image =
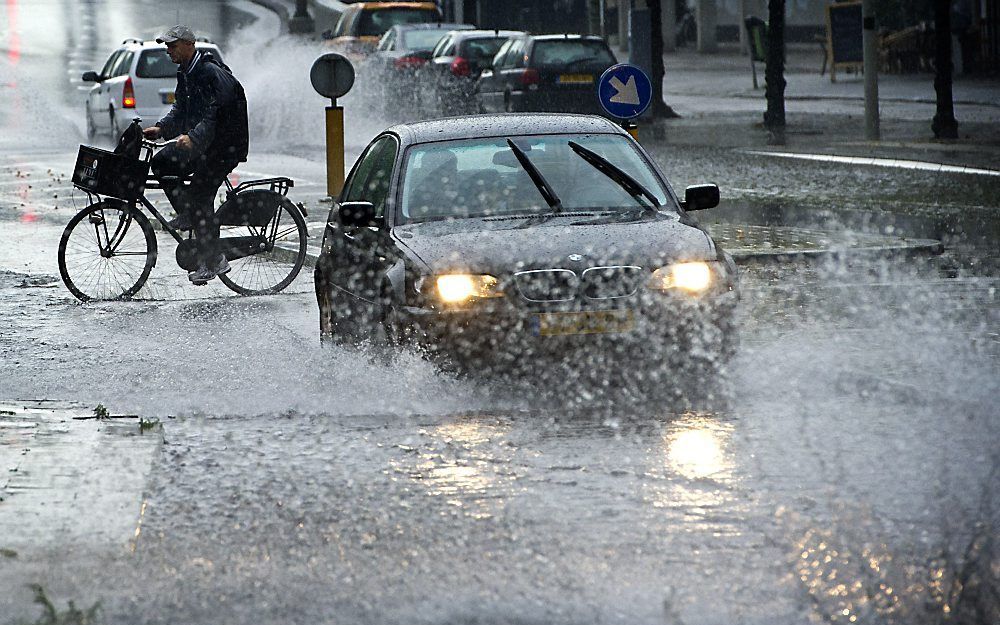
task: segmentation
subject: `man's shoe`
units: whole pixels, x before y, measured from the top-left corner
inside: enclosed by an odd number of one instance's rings
[[[181,214],[175,218],[167,222],[170,227],[176,230],[185,231],[193,229],[193,225],[191,222],[189,217],[185,214]]]
[[[189,279],[194,285],[201,286],[206,284],[212,279],[231,270],[231,267],[224,255],[220,254],[210,266],[203,262],[199,263],[198,267],[195,271],[189,272]]]
[[[202,286],[207,284],[210,280],[218,275],[203,263],[199,263],[198,267],[196,270],[189,272],[188,276],[190,281],[197,286]]]
[[[232,269],[226,258],[223,254],[219,254],[215,262],[209,268],[214,272],[216,276],[227,273]]]

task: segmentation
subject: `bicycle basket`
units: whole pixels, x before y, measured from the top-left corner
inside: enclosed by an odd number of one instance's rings
[[[93,147],[81,145],[79,151],[72,179],[74,185],[87,192],[133,202],[143,193],[150,165],[149,160],[138,160]]]

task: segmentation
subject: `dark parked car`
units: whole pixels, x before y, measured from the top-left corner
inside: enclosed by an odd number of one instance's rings
[[[429,61],[438,42],[450,32],[474,28],[471,24],[439,23],[396,25],[389,29],[381,39],[375,52],[366,59],[360,70],[369,80],[378,85],[378,90],[384,109],[417,110],[421,93],[417,83],[417,71]]]
[[[559,112],[603,114],[597,95],[597,82],[603,72],[617,61],[605,42],[600,37],[569,35],[526,35],[512,38],[502,46],[493,60],[492,67],[483,71],[477,85],[478,101],[483,112]]]
[[[520,31],[488,30],[466,30],[449,32],[432,51],[430,61],[420,68],[418,80],[422,93],[422,100],[427,107],[427,111],[435,114],[454,115],[478,112],[475,95],[476,82],[484,69],[491,67],[493,58],[507,39],[525,34]]]
[[[657,362],[666,362],[662,342],[688,357],[705,357],[709,350],[693,342],[718,338],[711,359],[731,353],[731,318],[738,295],[734,261],[689,214],[718,204],[719,192],[714,184],[689,187],[681,201],[643,148],[613,122],[597,116],[555,115],[480,115],[401,124],[381,132],[358,159],[328,220],[315,273],[321,338],[338,342],[414,343],[441,350],[457,359],[501,356],[518,358],[564,348],[603,345]]]

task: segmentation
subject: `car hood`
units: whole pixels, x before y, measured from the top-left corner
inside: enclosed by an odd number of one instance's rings
[[[658,213],[630,219],[561,216],[542,223],[521,219],[467,219],[410,224],[395,227],[393,233],[399,244],[430,272],[505,273],[516,270],[558,267],[583,267],[626,264],[646,267],[657,266],[680,260],[712,260],[718,256],[714,242],[697,224],[676,213]]]

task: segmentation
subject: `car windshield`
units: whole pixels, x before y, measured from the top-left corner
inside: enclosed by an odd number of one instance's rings
[[[140,78],[175,78],[177,71],[177,65],[170,60],[165,48],[143,50],[140,56],[136,71],[136,76]],[[217,49],[206,48],[205,51],[211,52],[213,56],[221,62],[223,60]]]
[[[507,143],[507,138],[501,137],[421,144],[410,148],[406,154],[402,180],[401,215],[403,222],[458,218],[546,213],[551,210],[536,186]],[[633,209],[645,205],[573,151],[568,143],[574,142],[601,156],[628,174],[655,196],[657,205],[667,204],[667,192],[644,158],[626,138],[620,135],[550,135],[511,137],[558,195],[563,212],[593,209]]]
[[[360,14],[357,36],[381,36],[391,28],[396,25],[418,23],[428,23],[436,21],[438,16],[435,11],[410,8],[387,8],[383,9],[365,10]]]
[[[532,64],[539,66],[563,66],[571,64],[613,64],[615,61],[608,48],[603,42],[596,40],[542,40],[535,43],[532,54]]]
[[[410,30],[403,33],[404,44],[401,48],[407,50],[432,50],[440,40],[447,34],[448,30],[430,28],[428,29],[422,29]]]
[[[473,60],[479,60],[492,59],[496,54],[501,46],[507,39],[500,36],[500,38],[481,38],[465,40],[462,44],[462,55]]]

